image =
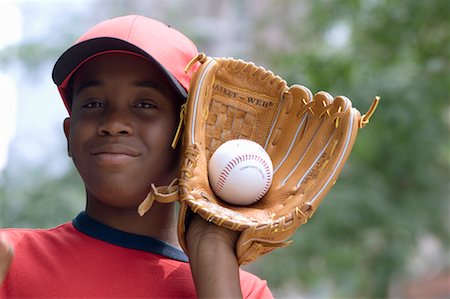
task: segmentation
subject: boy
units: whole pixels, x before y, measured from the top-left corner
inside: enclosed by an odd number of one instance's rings
[[[85,184],[86,194],[86,210],[78,215],[73,221],[48,230],[5,229],[1,231],[0,254],[0,281],[5,277],[0,289],[0,298],[27,297],[80,297],[112,297],[191,298],[195,297],[234,298],[271,298],[271,294],[264,281],[239,269],[234,251],[238,233],[212,225],[195,215],[186,232],[188,256],[180,249],[177,239],[177,218],[174,204],[154,203],[150,211],[143,217],[138,216],[137,208],[151,189],[151,182],[158,186],[168,184],[177,177],[179,150],[170,148],[177,128],[180,105],[185,101],[192,71],[186,74],[183,69],[198,53],[194,44],[181,33],[154,20],[139,16],[125,16],[102,22],[89,30],[58,59],[52,75],[71,117],[64,119],[64,130],[68,143],[68,152]]]

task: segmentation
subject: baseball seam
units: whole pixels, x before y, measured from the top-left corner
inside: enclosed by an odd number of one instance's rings
[[[266,161],[258,155],[252,154],[243,154],[234,158],[228,162],[221,172],[217,181],[216,186],[216,192],[219,193],[221,192],[232,170],[240,163],[246,161],[253,160],[259,162],[263,165],[266,177],[270,177],[270,168]],[[271,184],[271,180],[266,180],[264,188],[255,200],[260,199],[268,190]]]

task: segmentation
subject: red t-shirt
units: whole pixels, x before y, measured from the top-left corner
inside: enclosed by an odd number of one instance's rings
[[[85,298],[94,297],[111,298],[115,297],[132,298],[142,297],[153,298],[195,298],[195,290],[187,257],[182,251],[164,242],[153,238],[122,232],[97,222],[84,213],[80,213],[72,223],[66,223],[51,229],[0,229],[14,245],[15,256],[7,276],[0,288],[0,298]],[[241,287],[244,298],[273,298],[265,281],[241,269],[240,274]]]

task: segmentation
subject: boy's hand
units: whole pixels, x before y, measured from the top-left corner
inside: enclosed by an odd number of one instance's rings
[[[235,231],[222,227],[216,225],[208,222],[199,216],[200,215],[195,214],[191,220],[186,234],[186,241],[190,252],[193,246],[197,247],[203,244],[203,243],[207,243],[207,247],[211,249],[216,245],[220,244],[228,247],[234,252],[236,243],[238,239],[240,232]]]
[[[186,234],[186,240],[191,269],[195,284],[198,298],[242,298],[239,275],[239,267],[235,251],[235,246],[239,236],[239,232],[234,231],[209,223],[198,215],[194,215],[191,221]]]
[[[13,257],[13,250],[12,245],[8,242],[4,236],[0,235],[0,286],[6,276]]]

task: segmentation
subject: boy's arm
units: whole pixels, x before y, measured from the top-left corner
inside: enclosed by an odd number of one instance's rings
[[[9,244],[4,236],[0,235],[0,286],[6,276],[13,257],[13,253],[12,246]]]
[[[198,298],[242,298],[239,274],[239,267],[235,253],[235,246],[240,232],[232,231],[209,223],[197,215],[195,215],[190,224],[187,232],[186,239],[191,269],[197,293]]]

